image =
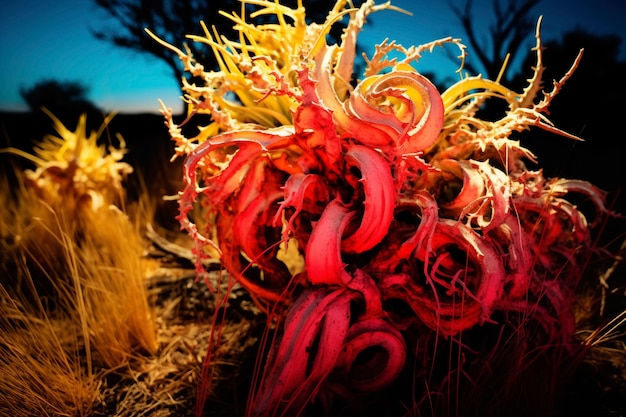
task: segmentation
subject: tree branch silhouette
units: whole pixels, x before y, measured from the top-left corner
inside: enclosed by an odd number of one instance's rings
[[[514,0],[507,0],[504,6],[501,0],[493,0],[493,8],[495,19],[495,23],[489,27],[487,40],[478,38],[482,31],[475,25],[483,19],[476,19],[473,14],[473,0],[466,0],[463,7],[459,7],[448,1],[449,6],[461,25],[467,37],[467,42],[471,52],[478,59],[468,59],[465,64],[465,69],[473,74],[482,74],[491,79],[497,79],[508,54],[513,58],[517,55],[524,40],[531,36],[536,23],[530,16],[531,11],[541,0],[526,0],[522,2]]]
[[[168,0],[94,0],[95,5],[103,11],[116,23],[115,29],[108,27],[92,30],[92,34],[97,38],[117,46],[143,54],[147,54],[166,63],[178,82],[185,75],[182,64],[175,53],[159,44],[146,34],[145,27],[164,41],[178,47],[185,42],[186,34],[202,34],[200,22],[204,21],[209,29],[214,27],[219,34],[231,39],[236,34],[231,20],[219,14],[219,10],[241,13],[242,6],[240,0],[186,0],[182,1]],[[335,0],[304,0],[303,3],[307,11],[307,20],[319,23],[324,21],[328,12],[335,5]],[[217,69],[217,63],[210,46],[191,42],[187,44],[197,62],[210,69]],[[330,35],[335,41],[339,40],[345,25],[339,21],[332,29]],[[281,4],[292,7],[297,6],[297,0],[281,1]],[[254,23],[266,23],[267,16],[260,16],[254,19]],[[248,17],[254,6],[247,4],[246,10]],[[364,0],[354,1],[355,6],[361,4]]]

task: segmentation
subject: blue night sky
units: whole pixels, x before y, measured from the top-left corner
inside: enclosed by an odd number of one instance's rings
[[[29,88],[41,80],[77,81],[89,87],[88,98],[105,111],[136,112],[157,112],[159,107],[157,99],[161,99],[169,106],[176,108],[180,105],[179,83],[175,80],[164,63],[149,56],[116,47],[94,38],[88,29],[110,27],[113,23],[89,0],[44,1],[40,0],[3,1],[0,10],[0,110],[27,110],[19,92],[20,87]],[[393,4],[412,12],[413,17],[390,11],[375,13],[359,38],[359,43],[364,46],[373,45],[388,37],[405,46],[416,45],[447,36],[465,37],[445,1],[405,0],[392,0]],[[626,0],[573,0],[566,2],[562,0],[544,0],[532,11],[535,16],[543,15],[542,36],[544,40],[558,39],[565,30],[583,28],[598,35],[617,34],[626,40]],[[442,50],[432,56],[426,55],[416,66],[419,71],[439,73],[442,77],[454,75],[455,66]],[[492,14],[480,14],[479,5],[492,5],[490,0],[478,0],[474,14],[478,18]],[[626,44],[621,44],[620,58],[626,61]],[[529,38],[527,47],[531,48],[535,43]],[[485,28],[490,23],[486,19],[483,23]]]

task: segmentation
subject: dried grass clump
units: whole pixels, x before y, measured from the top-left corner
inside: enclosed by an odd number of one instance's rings
[[[66,321],[48,318],[43,303],[33,307],[30,301],[17,299],[9,294],[4,287],[0,287],[0,366],[0,391],[2,395],[0,402],[0,415],[23,416],[85,416],[89,414],[99,395],[99,381],[95,374],[86,371],[80,362],[80,352],[84,350],[83,339],[66,327]]]
[[[98,379],[107,371],[128,367],[133,359],[155,352],[157,344],[153,313],[148,301],[144,278],[152,264],[143,257],[144,245],[139,225],[144,224],[151,213],[150,204],[144,201],[126,208],[121,180],[132,169],[119,161],[124,148],[106,150],[96,142],[101,132],[85,135],[85,119],[81,118],[75,132],[71,132],[54,119],[60,137],[49,136],[41,145],[32,160],[36,165],[36,171],[16,172],[17,183],[6,180],[1,191],[6,204],[0,218],[0,241],[2,264],[0,275],[2,330],[2,347],[10,352],[2,357],[2,365],[12,372],[3,372],[4,396],[1,407],[20,408],[28,415],[86,415],[98,397]]]

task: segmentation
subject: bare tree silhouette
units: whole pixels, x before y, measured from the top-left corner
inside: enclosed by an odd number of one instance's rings
[[[144,54],[148,54],[166,63],[178,81],[183,77],[184,73],[182,64],[174,53],[156,42],[146,34],[145,28],[149,29],[163,40],[178,47],[185,41],[186,34],[201,34],[200,21],[204,21],[208,28],[215,27],[219,33],[229,38],[234,38],[233,22],[217,12],[220,10],[241,13],[241,2],[237,0],[186,0],[180,1],[168,0],[94,0],[95,4],[118,23],[124,30],[105,28],[91,31],[96,38]],[[327,14],[335,4],[335,0],[304,0],[303,3],[307,11],[307,20],[315,22],[323,22]],[[208,68],[217,68],[217,62],[208,45],[188,44],[196,60]],[[346,25],[340,22],[332,28],[331,38],[337,41]],[[287,0],[280,3],[294,8],[298,0]],[[267,22],[268,16],[260,16],[255,22]],[[356,7],[365,0],[353,1]],[[246,4],[248,15],[253,6]]]
[[[508,53],[513,60],[523,44],[524,40],[532,36],[538,19],[530,17],[530,12],[541,0],[507,0],[504,6],[502,0],[493,0],[493,7],[495,23],[489,27],[487,38],[479,37],[482,31],[477,27],[477,23],[482,23],[484,19],[476,19],[473,13],[473,0],[466,0],[462,8],[455,5],[449,0],[448,4],[460,23],[467,37],[467,41],[470,52],[469,58],[465,64],[465,69],[472,74],[482,73],[486,77],[496,80]]]

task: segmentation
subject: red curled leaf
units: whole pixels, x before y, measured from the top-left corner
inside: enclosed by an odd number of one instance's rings
[[[299,160],[304,172],[310,172],[314,170],[318,170],[322,167],[331,171],[338,172],[341,149],[341,142],[337,133],[331,110],[327,107],[325,102],[318,97],[314,82],[309,76],[308,68],[304,67],[298,74],[303,94],[301,99],[302,103],[295,112],[293,118],[296,133],[295,137],[298,144],[304,149],[310,151],[304,153]],[[321,161],[322,166],[318,165]]]
[[[345,265],[342,260],[341,253],[341,241],[343,233],[354,213],[349,211],[338,199],[333,199],[325,209],[319,221],[314,224],[310,239],[305,250],[305,260],[307,276],[310,282],[314,284],[344,284],[344,269]]]
[[[596,215],[607,211],[606,204],[606,192],[600,189],[587,181],[566,179],[557,179],[550,182],[549,189],[551,195],[562,196],[573,193],[579,193],[590,199],[594,206],[597,212]],[[589,227],[592,227],[600,221],[601,217],[597,216],[594,220],[586,219],[589,224]]]
[[[432,236],[438,221],[438,206],[433,197],[425,191],[417,191],[412,199],[403,199],[397,206],[394,212],[394,217],[399,217],[392,224],[388,235],[385,240],[381,249],[368,267],[375,274],[380,273],[384,274],[393,273],[401,263],[413,259],[416,250],[420,247],[424,247],[428,252],[431,248]],[[406,221],[398,220],[403,218],[411,219]]]
[[[211,194],[211,202],[217,205],[230,196],[240,185],[250,166],[250,161],[255,159],[265,151],[264,147],[259,143],[253,140],[243,139],[222,138],[222,140],[204,142],[186,157],[184,165],[184,176],[185,186],[179,202],[179,220],[184,219],[192,208],[199,192]],[[198,164],[206,158],[210,160],[212,152],[218,151],[222,152],[229,147],[237,148],[226,168],[214,176],[202,176],[201,180],[206,183],[204,188],[200,188],[197,178]]]
[[[575,205],[563,198],[569,193],[577,193],[589,198],[597,213],[606,212],[603,192],[586,182],[575,180],[554,180],[544,184],[541,194],[537,197],[515,196],[514,202],[522,226],[532,243],[531,247],[538,263],[542,268],[553,274],[562,274],[566,266],[572,273],[573,281],[577,281],[580,277],[580,271],[575,268],[580,257],[576,256],[582,248],[588,248],[590,244],[591,232],[585,216]]]
[[[501,259],[490,243],[464,224],[445,219],[440,219],[433,233],[430,246],[419,246],[414,257],[424,263],[426,277],[421,277],[418,270],[413,270],[411,274],[389,274],[380,278],[379,286],[383,299],[388,300],[398,299],[410,306],[420,320],[430,328],[444,335],[452,335],[488,320],[503,292],[504,268]]]
[[[492,166],[487,162],[470,161],[471,166],[477,170],[483,178],[486,185],[487,192],[485,196],[487,203],[484,204],[476,219],[477,224],[486,232],[502,223],[510,211],[511,199],[512,196],[510,186],[510,181],[507,175],[499,169]]]
[[[359,142],[367,146],[386,147],[394,145],[394,138],[370,121],[363,121],[353,117],[347,113],[343,103],[335,91],[334,84],[333,72],[332,68],[338,49],[336,45],[331,46],[323,46],[318,54],[314,59],[316,63],[313,74],[313,77],[317,80],[316,89],[317,95],[322,103],[331,111],[335,126],[336,131],[343,137],[355,138]]]
[[[276,258],[282,236],[280,228],[274,226],[272,221],[277,207],[277,203],[283,195],[279,190],[273,190],[269,187],[261,193],[244,210],[235,217],[233,224],[233,236],[236,244],[241,250],[263,273],[263,285],[277,290],[287,283],[291,277],[285,264]]]
[[[441,202],[441,208],[449,212],[452,218],[461,218],[461,214],[470,206],[479,204],[484,196],[485,186],[483,179],[480,175],[477,175],[467,161],[459,161],[452,159],[445,159],[437,161],[436,166],[442,170],[453,175],[453,176],[462,181],[462,186],[457,195],[449,201],[445,201]]]
[[[267,373],[260,384],[260,389],[253,398],[251,406],[254,415],[264,416],[279,415],[298,415],[302,409],[314,396],[320,385],[334,368],[345,342],[350,320],[350,301],[358,294],[345,288],[333,291],[323,287],[306,290],[295,302],[286,317],[283,337],[270,355],[266,369]]]
[[[392,220],[395,203],[395,186],[388,163],[378,151],[359,145],[349,146],[345,156],[347,169],[354,165],[360,172],[359,182],[363,185],[364,199],[364,210],[359,227],[353,234],[343,240],[341,246],[342,250],[352,253],[360,253],[371,249],[379,243],[388,232]]]
[[[186,156],[183,168],[184,173],[183,178],[185,185],[179,201],[179,213],[177,217],[183,230],[187,230],[196,243],[196,247],[201,243],[216,245],[198,232],[195,226],[187,217],[197,199],[198,193],[202,193],[211,197],[209,202],[213,208],[219,207],[225,199],[230,198],[241,186],[253,162],[266,153],[267,149],[264,145],[273,145],[286,139],[294,133],[288,129],[276,129],[265,131],[240,131],[224,133],[202,143]],[[200,176],[200,180],[204,182],[204,186],[200,187],[198,176],[198,170],[204,170]],[[223,168],[217,167],[216,164],[227,165]],[[216,175],[210,175],[215,171]],[[200,262],[200,253],[198,257]]]
[[[400,332],[393,327],[387,322],[378,318],[372,318],[357,322],[350,327],[343,353],[338,362],[338,366],[346,379],[346,385],[351,388],[363,392],[374,392],[384,388],[394,381],[403,369],[406,358],[406,344]],[[363,356],[366,351],[371,354]]]
[[[438,224],[433,235],[431,251],[418,253],[417,258],[423,260],[429,267],[427,278],[431,280],[439,280],[438,274],[445,274],[440,278],[452,280],[444,284],[450,286],[450,291],[456,292],[455,286],[459,286],[461,296],[449,299],[451,304],[436,302],[439,313],[443,316],[449,316],[449,330],[459,331],[479,323],[489,318],[496,303],[503,293],[504,271],[502,260],[489,242],[465,225],[446,219],[441,219]],[[467,259],[461,265],[449,252],[454,248],[462,252]]]
[[[443,126],[444,110],[442,99],[436,87],[426,78],[409,66],[401,65],[389,73],[368,77],[357,86],[346,104],[346,113],[350,116],[375,126],[386,133],[389,137],[394,138],[395,145],[401,148],[402,153],[412,153],[426,150],[435,142]],[[360,140],[363,136],[355,136]]]
[[[349,274],[350,278],[346,280],[346,286],[351,289],[360,293],[365,303],[364,308],[363,317],[368,318],[381,316],[383,312],[380,293],[373,278],[362,270],[357,268]]]
[[[188,214],[193,208],[199,193],[211,194],[211,203],[218,205],[232,194],[240,185],[240,181],[246,174],[249,168],[249,162],[263,154],[265,148],[255,140],[246,139],[257,135],[266,136],[263,132],[237,132],[237,134],[226,134],[216,140],[205,142],[198,146],[187,156],[183,167],[185,187],[181,193],[179,201],[179,213],[177,217],[182,229],[187,231],[194,242],[193,252],[196,257],[195,265],[197,275],[201,277],[205,272],[203,262],[208,256],[205,251],[205,246],[209,244],[216,252],[221,254],[221,250],[216,243],[199,231],[194,223],[190,221]],[[201,179],[207,183],[205,188],[200,188],[197,176],[200,162],[208,158],[207,165],[213,165],[210,160],[212,152],[225,152],[225,149],[234,146],[238,148],[226,169],[216,176],[208,177],[202,176]]]
[[[510,302],[511,299],[522,298],[526,297],[530,286],[533,275],[533,268],[535,265],[535,260],[532,253],[532,243],[529,238],[524,232],[518,218],[514,215],[509,213],[507,217],[498,225],[490,230],[487,236],[491,240],[493,245],[502,257],[505,268],[506,276],[504,284],[506,293],[506,302]]]
[[[295,208],[295,212],[288,218],[288,226],[284,232],[287,234],[294,231],[294,221],[303,211],[317,217],[322,213],[329,200],[329,193],[326,185],[319,175],[313,174],[298,173],[290,176],[287,180],[284,186],[284,200],[282,201],[274,219],[274,224],[279,224],[281,216],[287,207]],[[285,241],[288,236],[284,235]]]
[[[235,217],[233,213],[226,211],[221,211],[216,217],[216,231],[215,231],[221,252],[220,260],[223,267],[228,271],[230,276],[249,292],[261,310],[267,311],[267,304],[277,302],[282,300],[282,292],[287,272],[283,270],[281,274],[275,274],[266,280],[259,280],[259,272],[255,265],[241,256],[242,249],[234,235],[234,229]]]

